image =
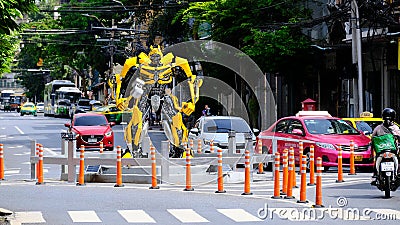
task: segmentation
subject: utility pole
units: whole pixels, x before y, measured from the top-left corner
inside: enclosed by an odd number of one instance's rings
[[[355,111],[356,111],[354,115],[359,115],[364,111],[363,100],[363,89],[362,66],[362,60],[361,39],[361,35],[359,21],[359,15],[358,6],[356,0],[352,0],[351,3],[351,11],[352,33],[352,54],[353,64],[357,63],[358,79],[357,87],[358,93],[358,95],[357,95],[354,90],[354,96],[358,96],[358,102],[358,107],[355,107]]]
[[[112,26],[110,42],[110,67],[108,79],[111,79],[113,75],[113,66],[114,68],[113,56],[115,51],[114,50],[115,47],[114,44],[115,31],[116,27],[114,24],[114,19],[112,19]],[[107,89],[106,88],[107,96],[106,94],[106,99],[109,94]],[[105,103],[108,104],[108,102]],[[113,91],[112,89],[111,91]]]

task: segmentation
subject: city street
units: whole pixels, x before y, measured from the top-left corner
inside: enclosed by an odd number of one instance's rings
[[[189,224],[268,224],[286,224],[290,221],[299,224],[307,224],[311,221],[319,221],[325,224],[337,224],[341,223],[352,224],[376,224],[376,219],[381,224],[397,224],[400,219],[400,190],[392,193],[392,198],[384,199],[384,193],[369,184],[371,174],[357,171],[357,175],[348,175],[348,167],[344,172],[344,182],[336,184],[337,172],[334,168],[322,174],[322,208],[312,208],[316,203],[316,186],[307,186],[307,203],[296,203],[299,198],[299,188],[293,188],[294,199],[272,199],[274,188],[271,172],[267,171],[265,175],[258,175],[254,170],[251,186],[251,195],[243,195],[244,189],[243,182],[224,184],[225,193],[216,193],[218,183],[196,184],[193,191],[185,191],[185,182],[173,184],[159,184],[160,189],[149,189],[150,184],[124,183],[124,187],[114,187],[114,183],[86,183],[82,186],[60,180],[61,169],[59,165],[44,165],[44,184],[38,185],[31,179],[30,154],[31,139],[43,144],[45,155],[56,155],[61,153],[61,132],[66,131],[64,125],[69,119],[38,116],[20,116],[15,112],[0,112],[0,143],[4,145],[5,180],[0,181],[0,207],[14,212],[9,218],[12,224],[49,224],[53,225],[68,224]],[[125,146],[123,139],[123,125],[117,125],[113,127],[115,134],[115,145]],[[156,147],[161,140],[152,140]],[[300,177],[297,175],[297,185],[300,186]]]

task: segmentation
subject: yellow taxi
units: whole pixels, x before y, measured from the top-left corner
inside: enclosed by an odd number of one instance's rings
[[[383,122],[383,120],[384,119],[380,118],[373,117],[373,113],[369,112],[364,112],[362,113],[361,113],[359,118],[341,118],[349,124],[358,130],[363,132],[365,134],[370,137],[375,127]]]
[[[37,116],[36,105],[34,103],[30,102],[26,102],[26,103],[22,105],[20,112],[21,117],[22,116],[26,115],[30,115]]]

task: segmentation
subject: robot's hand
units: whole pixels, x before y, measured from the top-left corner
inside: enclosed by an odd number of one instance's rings
[[[140,98],[143,93],[143,87],[145,83],[144,81],[138,78],[136,78],[136,79],[133,85],[134,85],[131,95],[135,98]]]
[[[184,114],[189,115],[194,112],[195,108],[195,105],[193,103],[189,102],[185,102],[183,103],[182,104],[182,108],[181,110]]]

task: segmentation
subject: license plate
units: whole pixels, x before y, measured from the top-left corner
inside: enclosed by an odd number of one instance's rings
[[[394,162],[381,162],[381,171],[394,171]]]
[[[354,157],[355,161],[362,161],[363,157],[362,155],[355,155]]]
[[[88,138],[88,142],[93,143],[97,142],[97,139],[95,138]]]

